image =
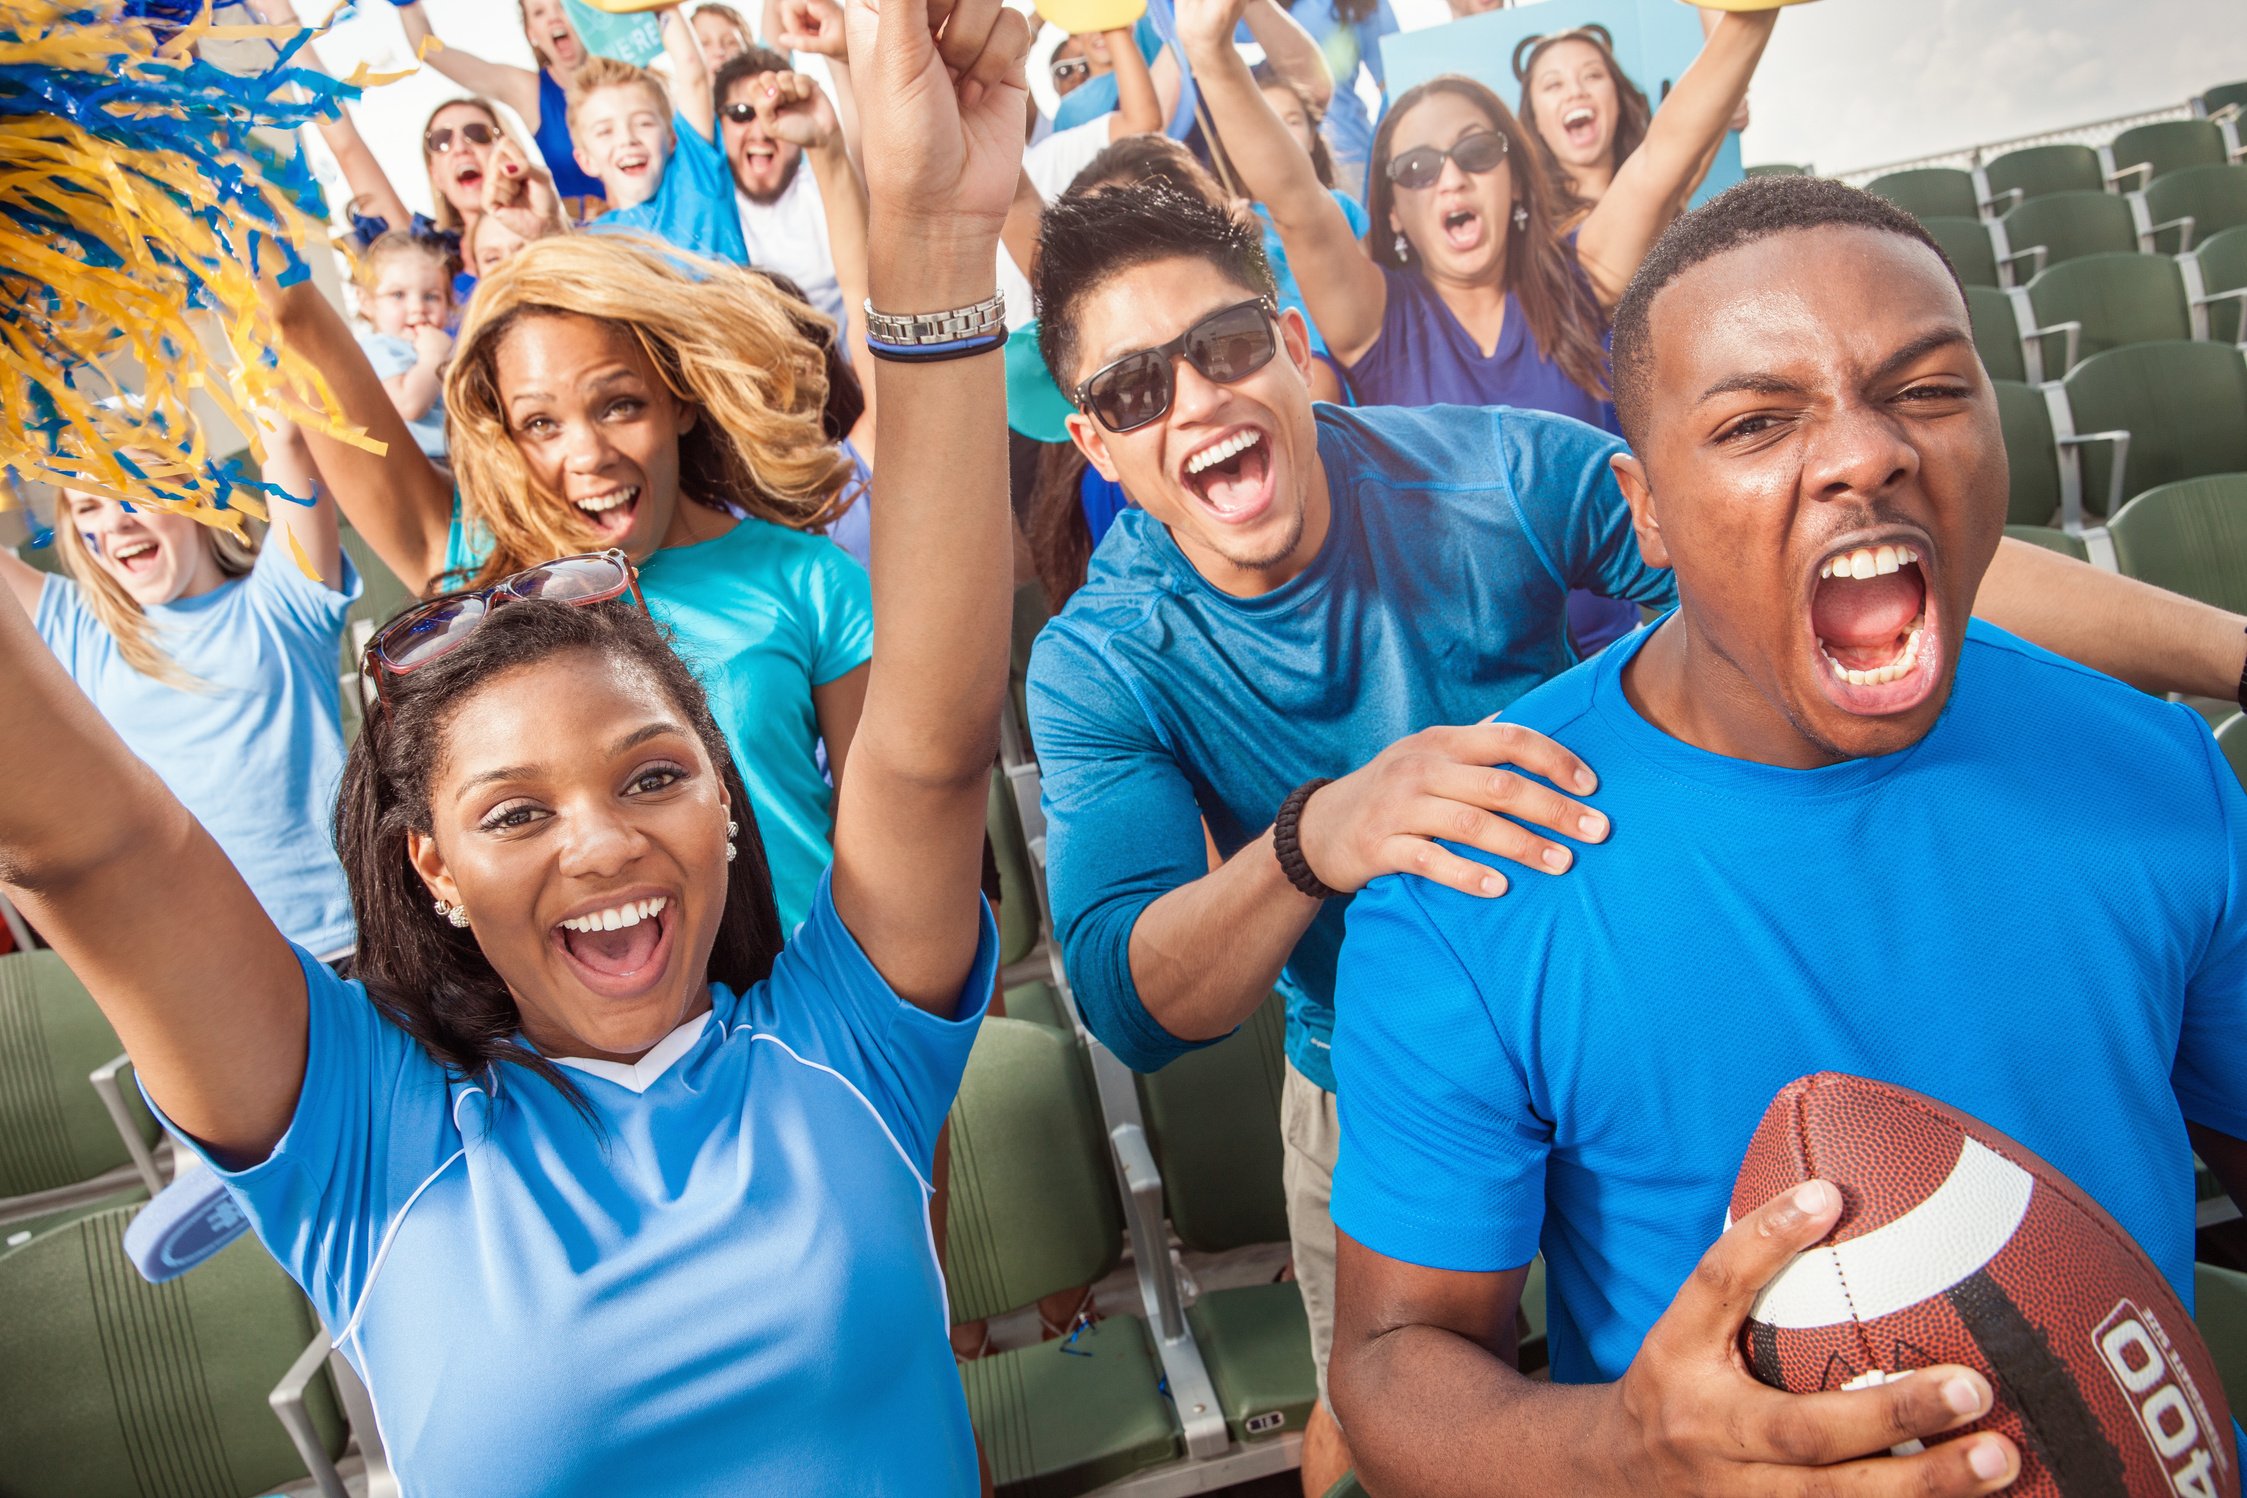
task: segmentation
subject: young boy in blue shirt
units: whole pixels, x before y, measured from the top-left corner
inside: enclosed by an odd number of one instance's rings
[[[602,186],[611,210],[591,222],[592,230],[631,230],[656,236],[684,250],[745,265],[749,259],[734,198],[731,170],[716,139],[715,107],[708,74],[690,28],[675,7],[662,13],[663,32],[678,102],[675,114],[664,82],[649,71],[615,59],[593,56],[576,72],[569,89],[568,122],[577,163]]]
[[[1930,1093],[2022,1141],[2109,1209],[2191,1305],[2195,1145],[2236,1195],[2247,1190],[2247,800],[2197,714],[2070,663],[1970,615],[2002,536],[2007,461],[1956,275],[1916,219],[1840,183],[1774,178],[1746,183],[1668,231],[1618,307],[1614,394],[1635,452],[1613,463],[1647,563],[1674,572],[1680,605],[1663,622],[1512,704],[1506,716],[1598,765],[1611,834],[1567,881],[1528,881],[1497,906],[1420,879],[1377,879],[1353,905],[1339,970],[1334,1055],[1343,1130],[1332,1208],[1340,1235],[1333,1395],[1368,1483],[1412,1492],[1465,1471],[1487,1476],[1443,1491],[1499,1494],[1826,1491],[1967,1495],[2002,1489],[2036,1456],[1989,1432],[1887,1456],[1980,1416],[1993,1395],[1978,1374],[1938,1367],[1881,1387],[1796,1397],[1754,1383],[1734,1348],[1755,1291],[1836,1222],[1840,1193],[1815,1182],[1723,1229],[1735,1171],[1770,1097],[1792,1078],[1832,1068]],[[1515,1305],[1540,1245],[1547,1260],[1552,1383],[1532,1384],[1509,1366]]]

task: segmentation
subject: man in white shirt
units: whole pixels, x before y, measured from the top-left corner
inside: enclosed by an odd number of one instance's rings
[[[844,316],[843,296],[836,274],[826,212],[816,174],[803,170],[805,154],[801,146],[776,137],[754,107],[757,80],[766,73],[787,74],[793,70],[789,60],[763,47],[753,47],[728,60],[713,80],[723,144],[733,176],[743,236],[751,264],[794,280],[814,307],[841,322]]]

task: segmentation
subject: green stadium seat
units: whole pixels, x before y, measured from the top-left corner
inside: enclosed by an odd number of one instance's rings
[[[1073,1022],[1055,985],[1046,980],[1032,980],[1006,989],[1004,996],[1006,1017],[1041,1024],[1057,1030],[1073,1031]]]
[[[1808,165],[1785,163],[1766,163],[1745,167],[1745,175],[1749,177],[1782,176],[1807,176],[1815,174]]]
[[[1979,218],[1932,216],[1921,221],[1951,261],[1965,284],[1992,287],[2000,285],[1994,246],[1987,224]]]
[[[2247,110],[2247,80],[2215,86],[2203,93],[2195,102],[2202,117],[2213,117],[2228,109]]]
[[[1007,1017],[983,1025],[950,1117],[951,1155],[945,1267],[954,1322],[984,1320],[1056,1292],[1098,1281],[1118,1264],[1123,1237],[1121,1207],[1090,1071],[1072,1033]],[[962,1364],[961,1374],[976,1435],[1001,1498],[1070,1498],[1175,1458],[1182,1452],[1176,1419],[1160,1388],[1162,1373],[1145,1322],[1136,1316],[1115,1316],[1068,1340],[1003,1351]]]
[[[2111,515],[2131,496],[2163,484],[2204,475],[2247,472],[2247,365],[2237,348],[2206,342],[2129,344],[2086,359],[2065,377],[2065,388],[2074,434],[2060,437],[2061,447],[2079,453],[2082,502],[2096,513]]]
[[[2198,243],[2196,248],[2179,260],[2199,323],[2198,331],[2212,341],[2231,343],[2247,342],[2247,319],[2242,316],[2242,293],[2247,293],[2247,226],[2225,230]]]
[[[137,1274],[120,1245],[132,1208],[121,1207],[71,1221],[0,1259],[0,1452],[7,1453],[0,1487],[12,1498],[245,1498],[307,1476],[307,1461],[269,1402],[303,1357],[325,1350],[325,1336],[301,1294],[258,1243],[245,1238],[182,1278],[152,1286]],[[313,1378],[303,1393],[311,1443],[331,1482],[347,1429],[333,1387],[323,1374]]]
[[[2028,380],[2019,320],[2010,293],[1995,288],[1968,285],[1965,289],[1975,345],[1992,379],[2024,383]]]
[[[2145,231],[2154,240],[2150,247],[2175,254],[2183,251],[2218,233],[2247,224],[2247,164],[2217,164],[2188,167],[2156,179],[2143,193],[2148,223]]]
[[[1032,648],[1037,635],[1053,614],[1042,585],[1034,579],[1016,586],[1013,601],[1010,647],[1010,684],[1018,723],[1027,742],[1029,720],[1026,703],[1026,675]]]
[[[80,981],[54,951],[36,950],[0,956],[0,1213],[13,1204],[30,1210],[42,1195],[99,1181],[112,1192],[152,1187],[156,1175],[148,1155],[160,1138],[158,1127],[129,1081],[116,1092],[140,1150],[133,1149],[90,1077],[120,1057],[121,1042]]]
[[[1178,1058],[1137,1082],[1148,1143],[1163,1179],[1166,1210],[1180,1243],[1192,1251],[1215,1253],[1251,1244],[1285,1242],[1289,1236],[1282,1182],[1283,1145],[1279,1125],[1285,1026],[1285,1002],[1275,993],[1231,1037]],[[1216,1390],[1233,1441],[1263,1440],[1302,1430],[1318,1394],[1300,1289],[1292,1281],[1207,1292],[1187,1312],[1187,1320]]]
[[[2042,367],[2048,376],[2062,375],[2084,359],[2126,344],[2191,340],[2193,328],[2183,275],[2174,260],[2166,256],[2125,253],[2095,255],[2064,261],[2038,275],[2025,289],[2035,325],[2026,336],[2038,344]]]
[[[2228,762],[2243,784],[2247,786],[2247,715],[2235,712],[2216,728],[2215,737]]]
[[[1931,217],[1978,217],[1981,207],[1971,174],[1961,169],[1936,167],[1907,170],[1876,177],[1866,184],[1866,190],[1925,220]]]
[[[1993,380],[2010,471],[2010,486],[2007,516],[2009,525],[2040,527],[2052,523],[2061,505],[2060,463],[2049,404],[2042,390],[2018,381]]]
[[[1367,1498],[1366,1491],[1357,1479],[1354,1472],[1348,1473],[1324,1494],[1322,1498]]]
[[[344,552],[349,556],[362,581],[362,596],[349,607],[341,668],[346,675],[356,670],[366,641],[384,622],[417,600],[416,596],[381,560],[362,536],[349,526],[340,526],[339,535]]]
[[[2216,1364],[2228,1403],[2235,1412],[2247,1408],[2247,1274],[2203,1263],[2195,1264],[2195,1323]]]
[[[2038,525],[2009,524],[2003,529],[2006,536],[2046,548],[2080,561],[2089,561],[2088,549],[2085,542],[2078,536],[2057,528]]]
[[[2118,567],[2125,574],[2231,611],[2247,610],[2247,473],[2226,473],[2168,483],[2139,494],[2109,519]]]
[[[2058,192],[2082,190],[2103,191],[2106,185],[2098,153],[2087,145],[2060,144],[2023,148],[1992,159],[1982,169],[1990,198],[2000,211],[2028,200]]]
[[[2044,270],[2068,260],[2101,253],[2128,253],[2143,249],[2130,203],[2120,196],[2099,191],[2073,191],[2046,195],[2021,204],[1996,222],[1997,260],[2015,284],[2025,284]]]
[[[2108,180],[2124,190],[2138,190],[2172,172],[2195,166],[2224,164],[2227,159],[2226,145],[2220,127],[2205,119],[2182,119],[2152,123],[2119,132],[2105,148],[2109,161]]]

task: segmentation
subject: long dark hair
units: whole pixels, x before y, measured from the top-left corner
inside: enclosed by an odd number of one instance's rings
[[[1614,84],[1619,108],[1611,144],[1614,168],[1618,169],[1644,141],[1653,113],[1649,99],[1620,66],[1613,52],[1612,37],[1606,28],[1595,24],[1533,39],[1517,50],[1514,71],[1522,86],[1520,118],[1552,193],[1555,218],[1566,229],[1580,222],[1596,204],[1580,194],[1570,172],[1549,147],[1538,124],[1530,78],[1539,59],[1555,44],[1574,41],[1589,45],[1598,52]]]
[[[741,992],[766,977],[783,942],[770,877],[747,791],[700,687],[651,618],[628,603],[582,607],[533,600],[497,609],[458,649],[405,676],[384,676],[383,697],[347,756],[339,793],[336,833],[360,936],[354,971],[377,1008],[457,1078],[499,1062],[513,1062],[545,1078],[584,1112],[589,1105],[561,1069],[516,1039],[521,1017],[505,983],[486,958],[472,929],[457,928],[432,912],[432,899],[408,857],[408,833],[432,830],[430,793],[449,722],[480,691],[507,691],[501,673],[574,650],[627,660],[655,677],[720,769],[740,831],[706,977]]]
[[[1501,230],[1510,238],[1505,263],[1505,286],[1514,294],[1539,350],[1594,399],[1605,399],[1608,387],[1606,354],[1603,345],[1606,317],[1553,221],[1548,199],[1551,189],[1541,170],[1517,169],[1511,173],[1518,203],[1526,210],[1526,225],[1516,231],[1509,213]],[[1510,160],[1528,165],[1526,131],[1490,88],[1462,75],[1441,75],[1406,91],[1395,100],[1375,134],[1368,175],[1368,230],[1364,245],[1376,264],[1420,274],[1416,262],[1396,252],[1390,220],[1397,192],[1387,173],[1399,124],[1421,103],[1439,93],[1462,98],[1479,110],[1508,141]]]
[[[1040,444],[1028,507],[1026,537],[1033,563],[1051,610],[1058,613],[1071,595],[1085,584],[1094,545],[1079,490],[1090,463],[1073,443]]]
[[[1259,62],[1252,70],[1252,78],[1259,90],[1277,89],[1292,95],[1308,120],[1311,133],[1310,157],[1319,185],[1330,190],[1334,189],[1336,178],[1332,157],[1321,129],[1326,114],[1303,85],[1281,73],[1267,62]],[[1222,142],[1212,138],[1210,145],[1214,154],[1223,154]],[[1231,175],[1239,181],[1237,171]]]

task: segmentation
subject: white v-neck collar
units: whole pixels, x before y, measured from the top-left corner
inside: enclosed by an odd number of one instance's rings
[[[712,1018],[711,1011],[705,1012],[681,1024],[650,1049],[638,1062],[629,1064],[591,1058],[549,1057],[556,1065],[572,1068],[613,1083],[641,1095],[690,1051]]]

